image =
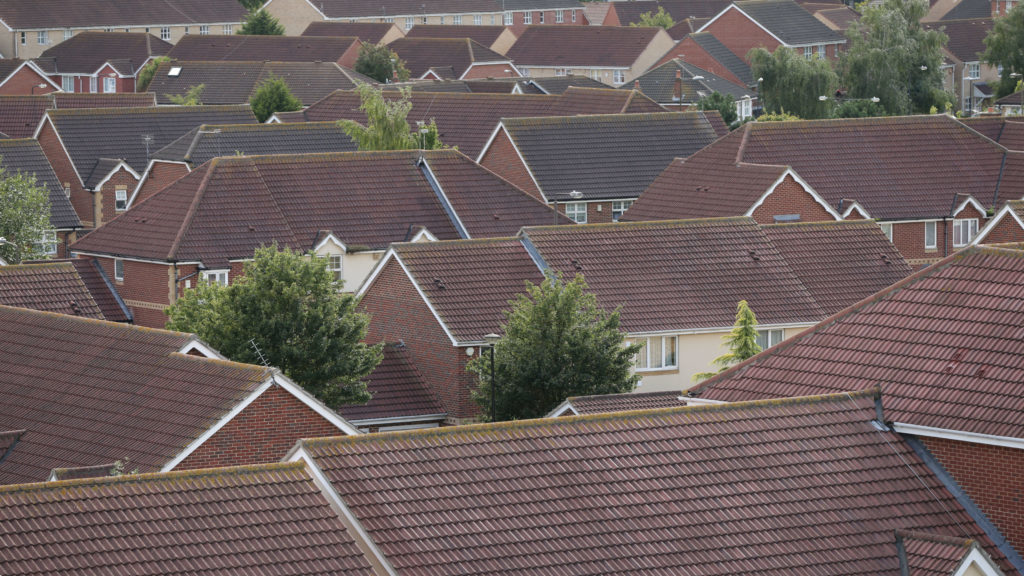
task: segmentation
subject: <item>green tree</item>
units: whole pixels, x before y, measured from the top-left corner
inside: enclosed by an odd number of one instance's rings
[[[136,92],[145,92],[153,78],[159,65],[170,60],[170,58],[165,56],[159,56],[149,61],[138,73],[136,79]]]
[[[997,98],[1013,93],[1018,81],[1010,74],[1024,74],[1024,3],[1018,2],[1004,17],[996,18],[990,31],[984,40],[986,49],[981,58],[987,63],[996,67],[1002,66],[1002,74],[997,89]]]
[[[758,117],[756,121],[759,122],[780,122],[801,121],[800,117],[789,113],[782,109],[780,112],[765,113]]]
[[[339,120],[339,124],[345,132],[357,142],[360,151],[418,149],[438,149],[443,147],[439,137],[436,124],[433,120],[413,130],[406,119],[412,107],[410,100],[411,90],[407,87],[399,89],[400,99],[384,99],[383,92],[367,84],[361,84],[356,88],[361,100],[360,108],[367,116],[366,126],[347,119]]]
[[[633,358],[642,346],[626,343],[619,327],[619,310],[609,313],[599,306],[582,276],[577,275],[571,282],[565,283],[560,276],[547,277],[540,286],[527,283],[525,294],[518,295],[510,310],[505,312],[504,336],[494,347],[496,420],[541,417],[570,396],[630,392],[639,378],[632,373]],[[480,383],[472,395],[489,418],[491,401],[490,355],[486,352],[470,361],[468,369],[477,375]]]
[[[263,4],[265,0],[239,0],[240,4],[246,9],[250,11],[254,11],[259,9]]]
[[[261,123],[277,112],[302,110],[302,103],[293,96],[286,82],[282,79],[271,74],[262,83],[260,87],[253,95],[250,100],[250,105],[254,114]]]
[[[194,290],[189,290],[168,309],[168,329],[195,333],[231,360],[260,364],[260,357],[253,345],[253,341],[268,363],[276,367],[330,407],[344,403],[364,402],[369,399],[364,380],[381,360],[381,345],[368,346],[362,342],[367,332],[368,316],[357,311],[358,299],[352,294],[342,293],[322,259],[305,257],[287,249],[279,250],[276,245],[256,249],[253,261],[246,263],[244,275],[228,287],[200,283]]]
[[[745,300],[741,300],[737,306],[734,326],[730,333],[722,338],[729,350],[729,352],[714,359],[712,364],[719,368],[715,371],[695,374],[692,378],[696,383],[711,377],[761,352],[761,348],[757,342],[757,322],[755,314],[749,307]]]
[[[396,53],[386,46],[373,44],[368,42],[361,45],[354,67],[355,71],[382,83],[392,82],[396,75],[400,82],[407,81],[411,75],[404,62]]]
[[[700,99],[697,104],[698,109],[703,110],[715,110],[719,111],[725,124],[730,126],[736,121],[738,117],[735,100],[730,96],[720,93],[716,91],[711,94]]]
[[[879,5],[864,5],[861,19],[853,23],[847,31],[848,49],[840,56],[839,67],[843,83],[852,98],[879,98],[881,107],[889,114],[927,113],[933,106],[942,110],[950,97],[942,88],[942,48],[949,38],[938,30],[925,30],[918,21],[928,12],[928,3],[924,0],[885,0]]]
[[[675,22],[671,15],[667,13],[663,7],[659,6],[657,12],[646,12],[641,14],[639,22],[630,23],[630,27],[661,27],[667,30],[675,25]]]
[[[241,35],[285,35],[285,29],[276,18],[264,9],[251,10],[246,16],[242,26],[237,33]]]
[[[164,94],[174,105],[189,106],[201,105],[201,94],[205,87],[205,84],[201,84],[189,87],[185,94],[180,95]]]
[[[43,240],[47,234],[52,234],[53,229],[49,221],[50,211],[49,194],[45,186],[38,184],[34,176],[19,173],[11,174],[0,166],[0,238],[5,239],[0,245],[0,258],[9,264],[17,264],[23,260],[41,258],[46,256]]]
[[[847,99],[840,102],[835,108],[833,115],[837,118],[858,118],[884,116],[886,115],[886,111],[880,104],[868,99]]]
[[[835,92],[838,85],[838,77],[827,60],[815,58],[809,60],[786,47],[779,47],[773,54],[762,48],[751,49],[748,55],[754,77],[764,78],[760,83],[761,92],[760,97],[764,111],[769,113],[787,111],[805,119],[818,119],[831,117],[832,102],[819,100],[821,95],[830,96]]]

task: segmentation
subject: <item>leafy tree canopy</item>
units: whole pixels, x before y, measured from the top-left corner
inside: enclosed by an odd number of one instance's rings
[[[757,118],[757,122],[777,122],[800,121],[800,117],[789,113],[782,109],[780,112],[769,113],[763,114]]]
[[[34,176],[18,173],[12,174],[0,167],[0,236],[6,240],[0,247],[0,258],[9,264],[16,264],[24,260],[42,258],[46,257],[44,235],[54,230],[49,221],[50,211],[49,194],[45,186],[38,184]]]
[[[392,82],[397,74],[398,81],[403,82],[409,79],[410,73],[406,66],[404,61],[400,59],[396,53],[386,46],[367,43],[363,43],[361,47],[354,67],[355,71],[382,83]]]
[[[702,98],[698,101],[697,106],[700,110],[719,110],[723,120],[727,125],[731,125],[736,121],[738,117],[735,100],[730,96],[720,93],[716,91],[709,95]]]
[[[179,298],[167,311],[169,318],[168,329],[194,333],[227,357],[235,361],[260,364],[262,360],[253,345],[254,341],[269,365],[276,367],[330,407],[345,403],[366,402],[369,398],[364,381],[381,360],[381,345],[369,346],[362,342],[367,332],[368,316],[357,311],[358,300],[353,294],[339,293],[339,287],[322,259],[305,257],[287,249],[279,250],[276,245],[257,249],[253,261],[246,263],[244,275],[228,287],[202,282]]]
[[[570,396],[630,392],[639,378],[632,373],[633,358],[642,346],[626,343],[619,327],[619,310],[609,313],[599,306],[582,276],[578,275],[570,282],[564,282],[560,276],[547,277],[539,286],[527,283],[525,294],[519,294],[505,315],[504,336],[494,347],[496,420],[519,419],[541,417]],[[468,369],[479,377],[480,384],[472,395],[489,418],[492,388],[489,353],[485,351],[469,363]]]
[[[847,32],[848,43],[847,50],[840,56],[839,69],[849,96],[857,98],[879,98],[881,107],[889,114],[894,115],[928,112],[933,106],[941,110],[951,98],[942,88],[942,48],[949,38],[938,30],[925,30],[918,21],[927,13],[929,5],[925,0],[885,0],[879,5],[863,5],[861,19],[853,23]]]
[[[667,30],[675,25],[675,22],[671,15],[667,13],[663,7],[659,6],[657,12],[646,12],[641,14],[639,22],[630,23],[630,27],[661,27]]]
[[[260,87],[253,95],[250,100],[250,106],[259,122],[264,122],[277,112],[302,110],[302,103],[294,97],[285,81],[271,74],[263,82]]]
[[[159,56],[149,61],[138,73],[136,79],[136,92],[145,92],[153,78],[158,67],[162,63],[170,60],[170,58],[166,56]]]
[[[239,0],[240,4],[245,8],[250,11],[254,11],[259,9],[263,4],[265,0]]]
[[[189,87],[185,94],[177,95],[167,94],[165,95],[173,104],[185,106],[190,106],[201,105],[201,93],[205,88],[205,84],[200,84],[198,85]]]
[[[880,104],[868,99],[846,99],[839,102],[832,115],[837,118],[859,118],[885,116],[887,111]]]
[[[251,10],[246,16],[242,26],[237,33],[241,35],[285,35],[285,29],[276,18],[264,9]]]
[[[360,109],[368,116],[365,126],[354,121],[345,119],[339,120],[339,124],[345,132],[357,142],[360,151],[416,149],[438,149],[443,147],[434,121],[412,129],[406,119],[412,107],[410,100],[411,90],[407,87],[399,89],[400,99],[386,99],[381,91],[367,84],[361,84],[356,88],[361,100]]]
[[[1024,74],[1024,3],[1019,2],[1003,17],[995,19],[992,28],[984,40],[986,49],[982,57],[985,62],[993,66],[1002,66],[1002,75],[997,88],[997,97],[1002,97],[1015,91],[1018,80],[1010,74]]]
[[[757,342],[757,321],[755,315],[744,299],[738,303],[734,326],[731,332],[722,338],[730,351],[714,359],[712,364],[719,368],[715,371],[695,374],[692,379],[697,383],[711,377],[761,352],[761,348]]]
[[[755,48],[748,53],[748,58],[751,63],[753,76],[764,78],[760,83],[760,97],[763,109],[769,113],[786,111],[805,119],[818,119],[831,117],[832,102],[820,100],[820,96],[828,96],[834,94],[839,83],[838,78],[827,60],[814,58],[809,60],[786,47],[779,47],[773,54],[762,48]]]

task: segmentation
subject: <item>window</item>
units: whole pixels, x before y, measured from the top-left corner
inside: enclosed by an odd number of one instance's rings
[[[924,245],[925,249],[935,249],[937,244],[936,241],[937,236],[936,231],[936,221],[928,221],[924,223]]]
[[[478,14],[474,15],[474,25],[482,25],[482,16],[483,15]]]
[[[537,14],[539,14],[539,24],[544,24],[545,22],[545,15],[543,11],[541,11]]]
[[[529,68],[524,67],[519,69],[520,72],[523,77],[528,77],[530,76],[530,72]]]
[[[457,15],[453,16],[453,24],[456,25],[461,25],[462,23],[462,16],[460,15]]]
[[[209,35],[209,26],[207,25],[201,25],[199,29],[199,34],[202,35]]]
[[[576,10],[571,10],[571,20],[574,24],[577,21]]]
[[[572,202],[565,204],[565,215],[578,224],[583,224],[587,223],[587,203],[583,202]]]
[[[48,31],[37,31],[37,44],[41,45],[45,45],[49,44]]]
[[[184,34],[186,34],[186,35],[190,33],[190,29],[187,25],[185,28],[184,26]]]
[[[823,44],[821,44],[817,46],[817,55],[819,59],[825,59],[826,57],[826,46]]]
[[[124,265],[123,260],[119,259],[114,259],[114,276],[116,281],[122,282],[124,279]]]
[[[116,78],[105,77],[103,85],[103,93],[116,93]]]
[[[113,32],[113,28],[104,28],[104,32]]]
[[[166,41],[170,41],[171,35],[169,27],[162,27],[160,30],[160,39]]]
[[[92,93],[96,93],[98,88],[98,79],[95,77],[90,77],[90,86],[89,91]]]
[[[422,16],[421,19],[421,24],[422,24],[426,25],[428,22],[428,17],[426,16]]]
[[[513,23],[513,13],[508,11],[506,11],[505,13],[504,11],[503,21],[505,26],[511,26]]]
[[[765,350],[779,343],[783,340],[783,330],[778,329],[776,330],[759,330],[757,334],[756,340],[761,349]]]
[[[555,10],[555,23],[559,24],[564,23],[564,10]]]
[[[978,232],[978,219],[955,219],[953,223],[953,243],[954,247],[960,247],[968,244]]]
[[[643,346],[636,356],[636,367],[637,371],[646,370],[655,370],[677,368],[677,336],[658,336],[656,337],[641,338],[635,341]]]
[[[48,255],[57,255],[57,235],[56,230],[48,230],[43,232],[40,239],[37,243],[41,250],[43,252]]]
[[[523,16],[523,23],[527,25],[531,25],[533,22],[532,16],[532,12],[528,11],[526,11]]]
[[[814,47],[812,46],[805,46],[803,52],[804,58],[808,60],[812,59]]]
[[[614,70],[613,75],[613,83],[617,85],[625,82],[625,76],[623,70]]]
[[[63,31],[63,40],[67,40],[71,38],[73,34],[72,30],[67,29]]]
[[[591,71],[591,78],[596,81],[601,81],[601,70],[596,69]]]
[[[567,75],[566,70],[565,68],[559,68],[555,70],[555,75],[558,76],[565,76]]]
[[[22,45],[26,45],[27,43],[27,33],[23,31],[23,32],[20,33],[20,44]]]
[[[66,182],[64,184],[64,192],[66,197],[70,199],[71,191],[70,183]]]
[[[61,86],[63,91],[71,93],[74,92],[74,76],[61,76]]]
[[[633,204],[633,200],[628,200],[624,201],[612,201],[612,218],[613,222],[618,222],[620,218],[629,208]]]
[[[980,77],[980,62],[970,62],[965,65],[964,74],[965,79],[976,79]]]
[[[124,28],[123,32],[128,33],[130,32],[130,29],[128,28]]]
[[[122,211],[126,210],[127,206],[127,190],[120,188],[115,190],[115,211]]]
[[[752,115],[752,99],[748,97],[736,101],[736,109],[738,117],[741,120],[748,118]]]
[[[218,284],[222,286],[228,286],[228,278],[229,270],[209,270],[202,272],[202,279],[211,284]]]
[[[414,23],[414,19],[411,17],[406,17],[404,26],[405,30],[409,30],[413,27]]]
[[[336,283],[341,283],[343,280],[343,255],[329,255],[328,258],[327,269],[331,272]]]
[[[387,18],[383,18],[383,22],[386,23],[394,23],[394,18],[392,17],[385,17]]]
[[[443,25],[445,24],[445,17],[446,16],[442,15],[440,17],[440,24]]]
[[[233,29],[232,25],[228,24],[222,26],[222,34],[225,35],[229,35],[233,34]]]
[[[892,242],[893,233],[892,230],[892,223],[880,223],[880,227],[883,233],[890,242]]]

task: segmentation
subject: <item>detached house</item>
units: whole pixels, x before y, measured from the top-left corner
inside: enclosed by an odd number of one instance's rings
[[[793,0],[739,0],[732,3],[700,28],[697,33],[709,33],[715,37],[735,55],[746,61],[748,52],[755,48],[763,48],[771,52],[781,46],[792,48],[807,59],[816,58],[837,59],[840,51],[846,43],[845,37],[819,20]]]
[[[349,68],[354,67],[361,43],[358,37],[332,37],[252,35],[214,36],[197,35],[193,34],[180,39],[167,55],[173,59],[185,61],[228,61],[307,62],[332,62]]]
[[[413,78],[442,80],[449,79],[460,79],[514,77],[519,77],[520,73],[508,58],[469,38],[418,38],[408,36],[390,43],[389,48],[397,54],[406,64]]]
[[[167,321],[162,311],[186,289],[201,281],[229,283],[239,275],[258,247],[276,242],[280,246],[321,257],[346,289],[355,290],[393,242],[507,236],[528,225],[570,221],[454,150],[431,151],[359,152],[216,158],[133,206],[131,210],[79,240],[72,248],[76,254],[98,259],[130,307],[139,325],[160,327]]]
[[[577,223],[616,222],[655,177],[677,156],[688,156],[710,144],[728,131],[717,111],[677,113],[589,115],[502,119],[477,159],[479,163],[545,202],[552,203]]]
[[[464,367],[486,344],[484,335],[499,332],[510,301],[523,291],[526,280],[538,285],[551,272],[570,278],[582,273],[601,306],[610,311],[622,305],[621,328],[643,346],[634,367],[643,380],[637,392],[666,390],[679,391],[691,385],[691,375],[707,370],[712,360],[723,352],[722,336],[732,330],[738,301],[747,300],[760,321],[759,341],[765,349],[789,338],[829,315],[907,276],[911,270],[874,224],[867,222],[841,222],[760,227],[749,217],[644,223],[524,228],[516,237],[468,241],[394,244],[359,290],[365,310],[371,315],[368,342],[404,342],[410,357],[444,407],[449,422],[462,423],[478,415],[469,393],[477,381]]]
[[[690,33],[659,59],[655,66],[659,67],[676,59],[697,67],[723,79],[751,89],[759,88],[749,65],[744,58],[735,54],[711,33]]]
[[[35,136],[85,228],[96,228],[127,209],[129,196],[136,187],[153,153],[199,125],[210,124],[257,123],[249,106],[178,106],[168,107],[48,110],[36,129]]]
[[[48,49],[33,61],[55,83],[59,84],[64,92],[113,93],[121,92],[134,93],[136,86],[135,82],[137,74],[151,59],[164,55],[171,49],[172,45],[148,33],[98,32],[83,32]]]
[[[55,82],[41,69],[33,61],[14,58],[0,59],[0,96],[23,96],[42,95],[61,90],[60,84]]]

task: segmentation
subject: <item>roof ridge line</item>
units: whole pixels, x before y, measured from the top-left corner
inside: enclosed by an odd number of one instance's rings
[[[68,319],[81,322],[121,327],[127,330],[171,334],[189,337],[194,336],[189,333],[161,328],[156,328],[110,321],[106,320],[77,316],[71,316],[67,314],[21,307],[11,306],[0,304],[0,311],[7,309],[16,311],[17,313],[40,315],[67,320]]]
[[[211,160],[206,172],[199,184],[194,194],[192,202],[176,234],[171,246],[168,251],[168,260],[175,261],[177,251],[186,231],[189,227],[194,217],[200,202],[205,193],[206,187],[210,180],[215,169],[219,163],[220,158],[216,157]]]

